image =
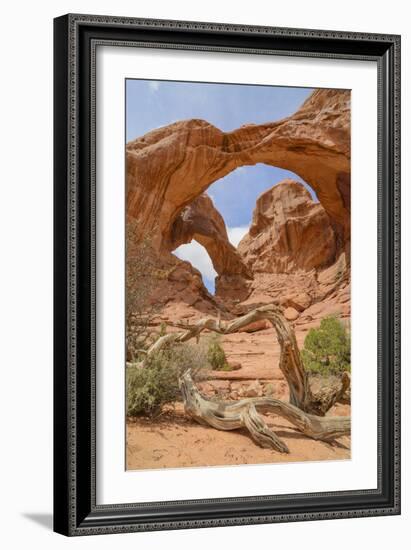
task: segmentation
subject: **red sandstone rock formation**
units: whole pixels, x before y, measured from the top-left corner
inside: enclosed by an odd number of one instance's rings
[[[302,184],[292,180],[285,180],[263,193],[257,200],[250,229],[239,244],[238,250],[253,273],[253,279],[248,286],[249,292],[246,300],[238,306],[230,305],[237,313],[261,303],[276,302],[283,306],[285,317],[290,321],[304,324],[315,323],[325,315],[332,314],[347,317],[350,312],[349,301],[350,295],[349,274],[344,253],[338,247],[338,235],[335,231],[335,227],[322,205],[313,201],[310,194]]]
[[[127,144],[126,150],[127,172],[127,206],[128,214],[138,219],[143,232],[155,230],[156,236],[155,243],[159,250],[168,242],[174,222],[184,208],[200,195],[214,182],[240,166],[262,163],[290,170],[300,175],[315,191],[320,202],[333,221],[342,241],[347,242],[350,232],[349,200],[350,178],[350,92],[342,90],[316,90],[304,103],[297,113],[280,121],[257,125],[248,124],[230,132],[224,132],[203,120],[193,120],[181,121],[148,133]]]
[[[189,243],[194,239],[206,249],[211,259],[215,270],[220,275],[217,279],[217,294],[222,281],[227,277],[234,277],[237,281],[238,290],[242,295],[247,295],[247,280],[252,278],[251,271],[247,267],[238,251],[229,241],[225,223],[221,215],[216,209],[210,197],[206,194],[202,194],[194,200],[179,213],[172,226],[167,246],[171,251],[183,244]]]
[[[255,301],[260,293],[266,300],[287,293],[291,302],[285,306],[292,307],[299,313],[307,307],[294,308],[291,303],[297,295],[308,295],[304,303],[313,302],[334,288],[336,280],[322,286],[322,293],[318,294],[317,270],[332,263],[334,259],[349,251],[350,231],[350,92],[341,90],[316,90],[305,102],[296,114],[283,120],[256,125],[248,124],[226,134],[203,120],[181,121],[153,131],[127,144],[126,152],[127,172],[127,214],[137,220],[141,235],[149,233],[163,264],[177,265],[179,261],[170,252],[178,246],[194,238],[207,248],[217,272],[217,293],[225,300],[245,300],[251,291],[249,299]],[[290,220],[281,222],[276,206],[260,204],[250,237],[261,226],[264,238],[254,240],[249,252],[243,252],[244,261],[228,241],[223,219],[203,193],[213,183],[238,167],[262,163],[287,169],[299,174],[315,191],[322,206],[307,203],[306,196],[297,196],[288,204]],[[182,300],[189,290],[190,302],[197,308],[196,294],[201,295],[200,304],[204,306],[208,299],[206,289],[198,287],[197,272],[182,262],[179,269],[184,271],[185,288],[176,292]],[[166,303],[173,299],[174,286],[183,284],[167,277],[161,284]],[[270,243],[277,247],[278,256],[270,255]],[[255,260],[252,270],[257,279],[250,283],[250,269]],[[272,275],[276,269],[279,274],[273,281]],[[274,217],[273,228],[267,229]]]
[[[328,215],[321,204],[314,202],[306,188],[300,183],[288,179],[276,185],[262,194],[257,200],[253,215],[253,219],[248,233],[239,244],[238,249],[246,264],[252,269],[253,273],[261,272],[266,273],[294,273],[300,270],[308,272],[312,270],[328,267],[336,260],[337,247],[335,234]]]

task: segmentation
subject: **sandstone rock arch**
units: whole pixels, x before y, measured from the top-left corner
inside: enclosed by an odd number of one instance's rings
[[[230,132],[223,132],[206,121],[194,119],[175,123],[155,130],[127,144],[127,206],[129,215],[138,218],[142,232],[156,228],[154,243],[158,250],[170,250],[172,239],[173,225],[181,212],[196,199],[214,182],[241,166],[263,163],[292,171],[304,179],[315,191],[319,200],[333,222],[341,247],[345,246],[350,238],[350,92],[343,90],[316,90],[295,114],[280,121],[257,125],[248,124]]]
[[[206,249],[217,273],[217,286],[222,277],[229,276],[237,276],[238,280],[243,282],[245,292],[246,281],[252,278],[251,272],[244,262],[236,248],[230,243],[224,219],[215,207],[210,197],[203,193],[182,210],[173,222],[168,240],[165,244],[171,252],[180,246],[195,240]]]

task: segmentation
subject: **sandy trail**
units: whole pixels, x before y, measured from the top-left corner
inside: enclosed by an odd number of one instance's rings
[[[345,436],[332,444],[310,439],[300,433],[289,423],[280,417],[271,414],[264,417],[267,423],[288,446],[291,453],[284,454],[268,449],[259,448],[243,430],[225,432],[199,425],[185,415],[182,404],[178,402],[173,409],[170,405],[159,418],[152,420],[140,418],[127,421],[127,469],[152,469],[291,462],[350,459],[351,437]],[[268,387],[274,392],[274,396],[284,400],[288,399],[288,387],[278,367],[279,349],[273,328],[250,334],[235,334],[225,337],[222,342],[229,361],[242,363],[239,370],[223,373],[215,373],[215,378],[204,383],[207,392],[218,397],[229,398],[258,380],[264,393]],[[350,415],[350,405],[337,404],[327,414],[339,416]],[[302,345],[306,332],[298,331],[296,335],[299,345]]]
[[[350,437],[343,437],[333,444],[308,439],[290,426],[287,422],[278,417],[263,417],[289,447],[291,454],[284,454],[258,447],[244,431],[224,432],[200,425],[187,418],[182,411],[177,410],[175,414],[166,414],[155,422],[141,419],[127,423],[127,469],[150,469],[252,464],[294,462],[309,461],[350,459]],[[332,414],[343,415],[345,411],[337,408]]]

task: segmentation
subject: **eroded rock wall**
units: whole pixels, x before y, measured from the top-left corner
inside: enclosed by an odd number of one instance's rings
[[[169,239],[173,224],[181,211],[216,181],[241,166],[262,163],[290,170],[302,177],[315,191],[323,207],[333,221],[342,241],[347,242],[350,234],[349,198],[350,174],[350,92],[343,90],[315,90],[294,115],[279,121],[262,124],[247,124],[231,132],[223,132],[206,121],[197,119],[182,121],[155,130],[127,144],[126,151],[127,175],[127,206],[128,214],[138,219],[143,231],[154,231],[155,243],[159,250]]]
[[[275,273],[293,278],[300,277],[304,287],[311,287],[310,300],[316,300],[317,271],[331,268],[334,262],[339,262],[338,277],[349,262],[350,228],[350,92],[342,90],[316,90],[294,115],[279,121],[262,124],[247,124],[231,132],[223,132],[206,121],[197,119],[182,121],[155,130],[127,144],[126,151],[127,185],[127,214],[136,221],[141,236],[149,234],[163,264],[178,265],[180,261],[172,255],[172,249],[194,238],[207,249],[218,274],[216,282],[217,294],[232,303],[255,297],[258,289],[264,290],[264,279]],[[229,242],[223,220],[204,193],[210,185],[238,167],[262,163],[290,170],[302,177],[314,190],[321,204],[314,205],[307,199],[307,193],[293,194],[294,183],[287,182],[281,186],[281,204],[286,204],[285,195],[291,197],[282,218],[272,195],[280,192],[270,190],[257,206],[247,245],[243,242],[238,252]],[[181,262],[179,269],[183,271],[186,287],[190,289],[190,302],[196,307],[195,294],[201,295],[199,303],[203,304],[210,299],[204,287],[198,288],[197,272]],[[173,300],[173,288],[178,283],[173,275],[163,283],[167,303]],[[182,289],[177,294],[181,298],[188,293]],[[287,290],[279,282],[279,292]]]
[[[265,191],[257,200],[249,232],[244,236],[237,249],[253,273],[294,273],[300,270],[308,272],[314,269],[318,270],[329,266],[336,260],[337,248],[337,239],[328,215],[320,203],[314,201],[306,188],[299,182],[292,180],[286,180]]]

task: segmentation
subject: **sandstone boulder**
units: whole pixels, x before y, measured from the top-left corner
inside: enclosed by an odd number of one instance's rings
[[[299,315],[298,311],[291,307],[289,307],[284,310],[284,316],[288,321],[292,321],[296,320],[299,316]]]
[[[306,309],[311,305],[312,301],[312,297],[308,293],[304,292],[293,294],[288,294],[281,298],[279,302],[283,307],[291,307],[300,312],[304,311]]]
[[[243,389],[243,393],[244,397],[259,397],[263,396],[263,388],[259,381],[260,380],[256,380],[250,384],[245,388]]]

